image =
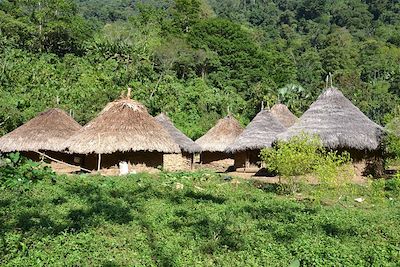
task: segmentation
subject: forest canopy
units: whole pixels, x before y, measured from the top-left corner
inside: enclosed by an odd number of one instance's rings
[[[335,85],[371,119],[384,125],[400,113],[400,2],[387,0],[211,0],[116,0],[31,0],[2,0],[0,4],[0,135],[9,132],[48,107],[58,106],[69,112],[82,124],[93,118],[106,103],[116,98],[129,86],[135,99],[142,101],[153,115],[165,111],[182,131],[196,139],[212,126],[216,120],[230,111],[245,125],[260,110],[261,100],[269,107],[278,102],[286,104],[296,115],[301,115],[322,91],[326,75],[332,72]]]

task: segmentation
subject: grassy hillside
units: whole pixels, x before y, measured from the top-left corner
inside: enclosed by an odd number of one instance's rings
[[[230,180],[218,175],[206,173],[182,174],[161,173],[160,175],[133,175],[125,177],[63,176],[50,181],[43,180],[25,187],[3,188],[0,197],[0,265],[9,266],[205,266],[287,266],[298,259],[303,266],[395,266],[400,260],[398,222],[400,218],[399,181],[376,181],[368,186],[351,186],[338,193],[318,187],[304,187],[301,195],[280,195],[277,187],[240,180]],[[365,197],[365,201],[361,203],[354,202],[354,197]]]

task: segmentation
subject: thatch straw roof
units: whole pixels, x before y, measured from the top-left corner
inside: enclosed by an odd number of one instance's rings
[[[163,113],[158,114],[155,118],[164,128],[170,135],[175,142],[176,143],[177,143],[182,151],[190,153],[195,153],[200,151],[201,150],[200,146],[184,134],[178,129],[175,127],[173,123],[167,115]]]
[[[62,151],[64,147],[62,145],[69,137],[78,131],[81,127],[75,120],[62,110],[56,108],[52,108],[38,115],[13,131],[0,138],[0,152],[27,151],[37,151],[41,150],[58,151]]]
[[[226,151],[230,153],[234,153],[239,151],[254,150],[270,147],[273,142],[275,141],[277,134],[284,132],[286,129],[272,113],[266,110],[260,111],[245,129],[242,134],[240,134],[233,144],[228,147]]]
[[[128,99],[120,99],[108,104],[97,117],[90,122],[68,140],[65,144],[69,151],[82,154],[96,153],[101,154],[105,154],[117,152],[138,151],[156,151],[166,153],[180,153],[179,147],[172,139],[166,130],[148,113],[146,108],[141,103]]]
[[[273,115],[279,120],[281,124],[287,128],[291,127],[291,126],[297,122],[298,118],[290,111],[286,105],[282,104],[275,104],[270,110]]]
[[[233,143],[238,136],[242,133],[243,129],[238,122],[233,116],[229,115],[224,118],[219,120],[216,125],[212,128],[204,135],[195,141],[201,147],[201,151],[216,152],[224,152],[227,147]]]
[[[336,88],[327,88],[300,118],[298,122],[291,127],[285,132],[278,135],[278,139],[287,140],[294,136],[302,133],[315,134],[319,136],[326,147],[334,149],[341,148],[348,148],[360,150],[375,150],[379,148],[383,134],[383,128],[372,121],[355,106]]]

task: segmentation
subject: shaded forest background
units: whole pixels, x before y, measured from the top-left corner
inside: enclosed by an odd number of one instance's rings
[[[133,97],[145,104],[153,116],[162,111],[167,112],[179,128],[193,138],[197,138],[214,124],[216,120],[227,113],[228,109],[245,125],[258,112],[262,100],[267,107],[281,101],[299,116],[321,92],[324,87],[325,76],[330,72],[334,75],[334,84],[365,113],[375,121],[384,125],[400,113],[400,0],[174,0],[157,1],[153,0],[71,0],[1,0],[0,5],[0,135],[8,132],[47,108],[58,106],[68,111],[82,124],[93,118],[107,102],[116,98],[129,86],[133,88]]]

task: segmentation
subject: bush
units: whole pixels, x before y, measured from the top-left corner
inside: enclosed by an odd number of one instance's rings
[[[45,179],[54,179],[55,175],[51,168],[47,166],[42,166],[41,163],[35,162],[22,156],[18,153],[9,153],[6,157],[0,158],[0,187],[14,187],[23,186],[25,187],[32,183]]]
[[[387,126],[388,133],[386,136],[384,141],[386,150],[386,158],[389,162],[388,163],[396,162],[394,163],[400,162],[400,128],[400,118],[394,118]]]
[[[329,151],[324,148],[320,139],[316,136],[302,135],[294,137],[287,142],[281,141],[273,148],[261,150],[261,157],[265,164],[267,170],[275,173],[286,179],[292,191],[296,191],[299,180],[296,176],[302,176],[308,174],[314,174],[321,184],[336,187],[345,184],[351,175],[351,169],[348,164],[351,161],[349,153],[345,152],[339,155],[336,151]]]
[[[304,135],[294,137],[288,142],[284,142],[282,141],[278,142],[275,148],[261,150],[261,157],[264,162],[267,169],[272,172],[275,172],[279,175],[286,177],[302,175],[312,172],[314,167],[318,162],[320,157],[320,153],[323,149],[322,144],[319,138],[314,136],[312,137]]]

